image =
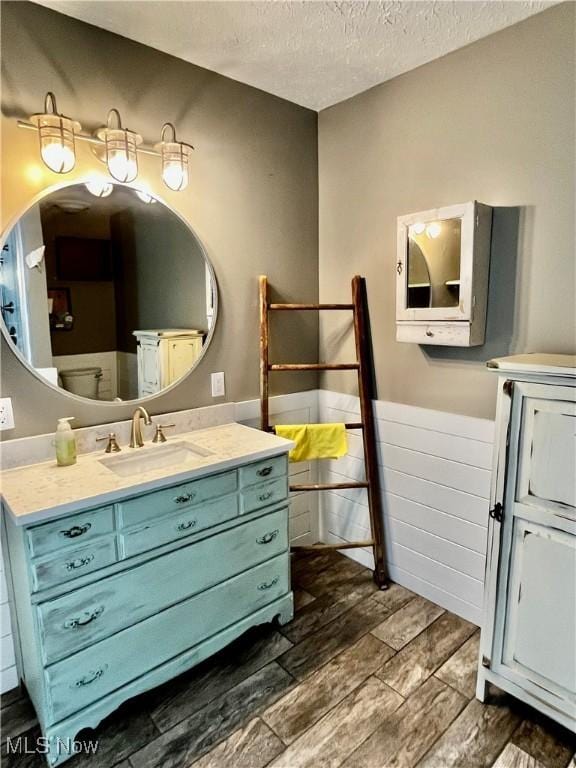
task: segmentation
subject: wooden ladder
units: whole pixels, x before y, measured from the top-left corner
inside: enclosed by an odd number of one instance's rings
[[[376,440],[372,401],[373,397],[372,386],[373,377],[368,322],[365,279],[356,275],[352,281],[352,304],[292,304],[270,303],[268,299],[268,281],[266,276],[259,277],[260,334],[260,376],[261,430],[274,431],[269,422],[269,372],[293,371],[354,370],[358,372],[358,383],[361,417],[361,422],[350,422],[345,424],[346,429],[362,429],[366,480],[359,482],[290,485],[290,491],[318,491],[354,488],[363,488],[367,489],[372,539],[365,541],[336,544],[317,544],[293,549],[346,549],[372,547],[375,565],[374,580],[382,590],[388,587],[388,575],[385,560],[383,522],[376,448]],[[352,311],[355,337],[356,361],[352,363],[293,363],[269,364],[269,313],[279,311],[344,310]]]

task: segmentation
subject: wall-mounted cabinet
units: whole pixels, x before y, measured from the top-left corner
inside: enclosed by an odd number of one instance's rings
[[[483,344],[485,332],[492,220],[492,207],[474,201],[425,211],[399,217],[397,229],[397,282],[396,303],[397,341],[450,346],[474,346]]]

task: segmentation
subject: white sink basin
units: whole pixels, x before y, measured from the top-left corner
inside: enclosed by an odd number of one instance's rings
[[[129,454],[103,458],[99,460],[102,465],[119,476],[127,477],[167,467],[183,468],[197,464],[200,459],[215,455],[210,451],[190,442],[178,442],[147,449],[140,452],[140,449],[132,449]]]

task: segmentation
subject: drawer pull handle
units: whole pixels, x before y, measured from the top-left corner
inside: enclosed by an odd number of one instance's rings
[[[71,571],[84,567],[89,564],[94,560],[94,554],[93,554],[73,560],[66,563],[66,570]]]
[[[257,471],[256,474],[261,477],[264,477],[270,475],[273,470],[273,466],[267,466]]]
[[[87,675],[83,677],[76,681],[72,687],[81,688],[89,685],[101,678],[106,670],[105,666],[94,671],[92,671]]]
[[[274,495],[274,491],[269,491],[267,492],[259,495],[258,497],[259,501],[265,501],[269,499]]]
[[[180,495],[174,498],[175,503],[180,504],[186,503],[194,499],[195,495],[196,497],[196,492],[190,492],[188,493]]]
[[[91,523],[86,523],[80,526],[76,525],[69,529],[60,531],[63,536],[67,538],[75,538],[81,536],[87,532],[91,529]]]
[[[181,523],[176,526],[177,530],[180,531],[185,531],[190,529],[196,526],[197,524],[197,520],[190,520]]]
[[[267,544],[272,542],[279,534],[279,529],[275,530],[267,533],[256,539],[257,544]]]
[[[64,628],[69,629],[73,629],[88,625],[99,617],[104,612],[104,606],[99,606],[91,611],[86,611],[78,617],[74,617],[65,621]]]
[[[272,580],[268,582],[264,582],[258,585],[258,590],[263,591],[270,589],[277,584],[279,580],[279,576],[275,576]]]

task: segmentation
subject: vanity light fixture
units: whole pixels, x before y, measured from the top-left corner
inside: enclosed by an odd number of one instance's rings
[[[189,159],[191,152],[194,148],[192,145],[177,141],[175,126],[168,122],[163,125],[161,133],[161,140],[154,148],[161,153],[162,163],[162,177],[165,184],[174,191],[181,191],[188,186],[189,178]],[[166,140],[166,135],[167,131],[171,131],[171,141]]]
[[[85,185],[88,191],[93,195],[97,197],[103,198],[108,196],[112,193],[114,186],[111,182],[109,182],[102,178],[95,177],[87,181]]]
[[[96,137],[105,143],[105,161],[109,171],[113,178],[122,183],[132,182],[138,175],[137,146],[142,143],[142,136],[132,131],[122,127],[121,117],[117,109],[111,109],[108,114],[106,126],[96,130]]]
[[[76,161],[75,144],[76,140],[90,144],[97,158],[106,164],[110,175],[117,181],[124,184],[133,182],[138,174],[138,153],[161,158],[163,182],[173,191],[183,191],[189,184],[189,159],[194,146],[177,140],[174,124],[167,122],[162,126],[160,142],[153,147],[143,145],[142,135],[123,127],[119,111],[112,108],[108,113],[106,124],[92,134],[82,133],[80,123],[57,112],[56,100],[52,91],[45,95],[44,113],[33,114],[28,121],[18,120],[18,127],[38,131],[42,159],[48,168],[57,173],[67,173],[73,169]],[[95,178],[86,182],[86,187],[95,197],[107,197],[113,191],[113,185],[101,179]],[[146,203],[155,203],[156,199],[143,190],[139,197]]]
[[[30,116],[30,122],[38,129],[41,156],[47,167],[56,173],[68,173],[74,167],[76,159],[75,148],[75,134],[81,130],[80,123],[57,112],[56,98],[52,92],[48,92],[45,97],[44,113],[35,114]]]

